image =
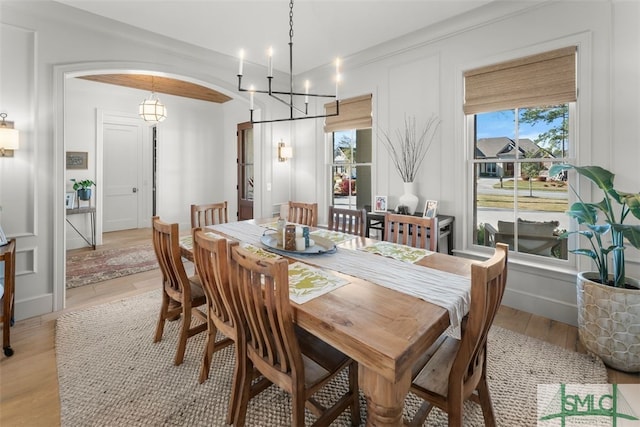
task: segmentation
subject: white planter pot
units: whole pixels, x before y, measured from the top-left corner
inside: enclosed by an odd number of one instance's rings
[[[404,182],[404,193],[399,198],[399,204],[403,205],[408,207],[408,213],[413,214],[416,210],[419,200],[419,199],[416,195],[415,186],[415,182]]]
[[[577,290],[578,324],[580,341],[588,351],[593,353],[601,358],[605,364],[615,369],[627,372],[640,372],[640,284],[639,280],[627,278],[627,280],[639,289],[628,289],[606,286],[593,281],[599,278],[598,272],[580,272],[577,277]]]

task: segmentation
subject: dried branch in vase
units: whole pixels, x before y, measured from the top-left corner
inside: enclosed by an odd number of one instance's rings
[[[383,136],[382,141],[390,155],[396,169],[400,175],[404,182],[414,182],[418,171],[433,141],[436,131],[440,124],[440,120],[434,115],[428,120],[420,134],[417,134],[415,117],[405,117],[404,133],[399,129],[396,130],[397,141],[393,141],[387,133],[381,130]]]

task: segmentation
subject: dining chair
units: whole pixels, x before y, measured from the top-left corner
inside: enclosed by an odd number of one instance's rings
[[[318,218],[318,207],[317,203],[306,203],[289,201],[288,216],[288,221],[291,222],[312,227],[316,227]]]
[[[384,240],[387,241],[419,248],[423,248],[435,252],[437,251],[439,231],[437,217],[419,217],[408,215],[385,213]]]
[[[185,270],[181,257],[179,245],[179,228],[177,223],[171,224],[162,221],[156,216],[152,217],[153,245],[162,275],[162,302],[154,339],[155,343],[162,339],[166,319],[174,319],[181,315],[182,320],[174,363],[179,366],[183,361],[188,338],[205,331],[207,327],[206,315],[196,308],[206,304],[206,298],[198,276],[188,277]],[[195,326],[191,326],[192,314],[204,321]]]
[[[232,386],[227,415],[227,424],[232,424],[238,407],[241,378],[245,371],[246,346],[243,341],[238,342],[238,315],[234,305],[229,282],[228,267],[228,244],[230,248],[239,243],[229,241],[221,236],[216,236],[199,228],[194,228],[192,232],[194,260],[199,278],[200,277],[207,301],[207,338],[200,371],[199,382],[203,383],[209,376],[214,353],[235,343],[235,363]],[[226,338],[215,341],[219,330]],[[272,383],[262,384],[262,390]]]
[[[191,205],[191,227],[193,228],[224,223],[228,223],[228,216],[227,201],[217,203],[205,204],[194,204]]]
[[[283,258],[265,258],[238,246],[231,248],[231,281],[235,303],[242,320],[242,333],[247,338],[246,345],[247,369],[254,367],[265,377],[292,396],[291,426],[305,426],[305,407],[318,418],[313,425],[327,426],[346,409],[350,408],[351,420],[354,425],[359,425],[360,421],[357,364],[342,353],[294,324],[293,313],[289,298],[288,261]],[[349,388],[330,409],[323,407],[313,396],[339,373],[348,368]],[[241,398],[235,425],[239,427],[244,426],[249,400],[251,381],[249,376],[245,376],[241,389]]]
[[[356,210],[340,208],[337,208],[333,206],[329,206],[328,230],[332,230],[355,235],[365,237],[366,231],[366,216],[367,214],[365,209]]]
[[[496,422],[486,377],[487,336],[501,302],[505,290],[507,275],[508,245],[497,243],[493,256],[489,260],[471,266],[471,297],[469,313],[463,321],[461,339],[456,339],[446,334],[442,335],[425,353],[422,358],[412,369],[412,384],[410,390],[424,401],[411,422],[406,425],[422,426],[432,408],[435,406],[448,413],[448,426],[463,426],[463,402],[468,399],[480,404],[486,426],[495,426]]]

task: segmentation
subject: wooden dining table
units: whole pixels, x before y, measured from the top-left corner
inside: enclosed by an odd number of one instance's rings
[[[359,363],[359,386],[365,394],[367,403],[367,426],[403,426],[402,412],[404,401],[411,383],[411,368],[418,359],[450,325],[449,312],[443,307],[410,295],[351,276],[347,276],[337,271],[330,271],[335,275],[349,279],[347,284],[302,304],[292,303],[296,323],[303,328],[346,354]],[[433,253],[417,261],[419,265],[469,278],[471,264],[475,261],[440,253]],[[372,239],[358,237],[337,245],[337,251],[356,250],[376,241]],[[188,259],[194,258],[190,248],[181,247],[183,256]],[[250,220],[246,223],[259,224],[274,219],[262,220]]]

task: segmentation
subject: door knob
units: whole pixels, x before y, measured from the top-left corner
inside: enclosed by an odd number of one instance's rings
[[[137,193],[137,188],[133,187],[135,188],[132,188],[132,192],[135,193]]]

